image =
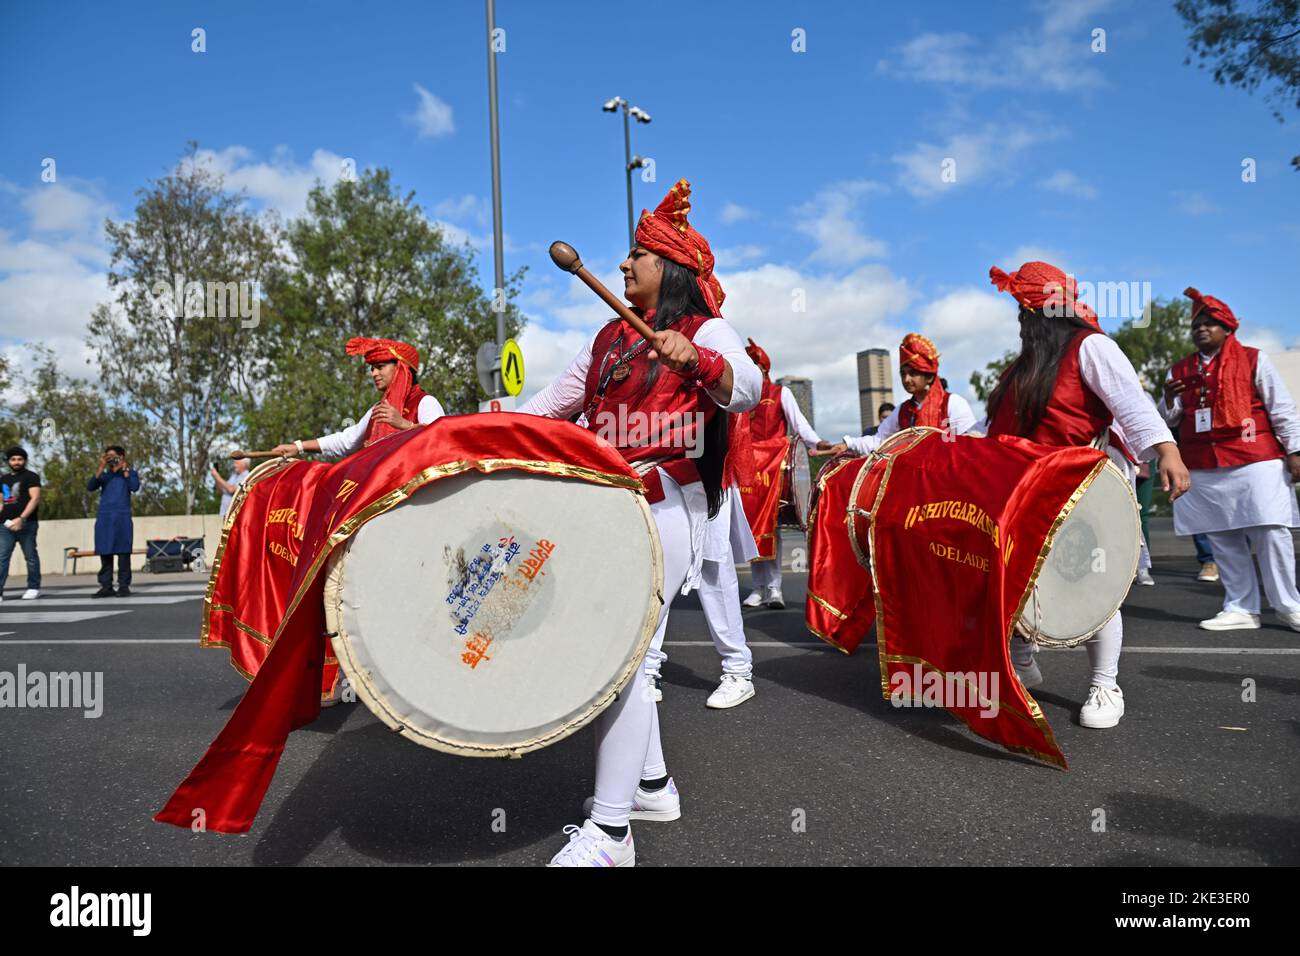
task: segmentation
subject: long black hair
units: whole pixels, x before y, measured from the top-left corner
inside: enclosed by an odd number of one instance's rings
[[[1032,310],[1022,306],[1019,315],[1022,350],[1004,373],[988,399],[988,421],[992,421],[1000,404],[1010,392],[1014,399],[1018,435],[1030,435],[1041,422],[1054,388],[1062,357],[1079,331],[1093,328],[1074,315],[1047,317],[1042,310]]]
[[[711,312],[701,291],[695,274],[685,267],[669,259],[661,257],[661,285],[653,325],[654,331],[663,331],[670,328],[683,318],[691,316],[710,316]],[[701,438],[701,455],[695,460],[706,494],[710,519],[717,514],[721,506],[723,474],[728,445],[727,414],[719,410],[704,428]],[[661,370],[660,363],[654,361],[649,369],[638,397],[644,397],[653,386]]]

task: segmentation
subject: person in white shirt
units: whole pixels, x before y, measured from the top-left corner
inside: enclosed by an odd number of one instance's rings
[[[873,435],[845,436],[841,445],[858,455],[865,455],[875,450],[893,434],[910,427],[925,426],[941,428],[955,435],[965,434],[975,426],[975,416],[968,402],[959,395],[947,391],[938,375],[940,354],[931,339],[916,333],[910,333],[904,337],[899,349],[899,368],[903,387],[910,397],[890,413]]]
[[[1293,528],[1300,526],[1300,515],[1293,483],[1300,479],[1300,415],[1276,368],[1262,351],[1241,345],[1235,334],[1240,322],[1223,301],[1189,287],[1185,292],[1193,301],[1191,330],[1197,351],[1180,361],[1169,373],[1160,409],[1169,425],[1178,429],[1180,449],[1192,472],[1192,490],[1173,504],[1176,535],[1208,534],[1225,595],[1221,612],[1198,625],[1210,631],[1260,628],[1260,582],[1256,576],[1251,551],[1253,545],[1259,562],[1264,592],[1278,617],[1293,630],[1300,631],[1300,594],[1297,589]]]
[[[636,855],[629,820],[672,821],[681,816],[680,796],[666,766],[651,675],[658,670],[671,602],[701,583],[707,519],[721,510],[728,412],[748,411],[757,402],[762,380],[732,327],[721,316],[722,288],[712,274],[714,259],[706,240],[686,220],[691,207],[689,183],[680,179],[653,213],[643,211],[632,249],[620,268],[624,276],[624,294],[655,332],[647,342],[622,318],[607,323],[558,378],[518,409],[522,413],[572,420],[582,414],[589,428],[614,445],[643,480],[662,548],[664,606],[640,675],[596,720],[596,779],[594,796],[584,804],[584,825],[565,827],[570,841],[551,860],[550,866],[634,866]],[[682,424],[669,429],[641,428],[650,416],[667,416]],[[610,434],[609,422],[627,423],[619,426]]]
[[[417,383],[420,361],[418,350],[410,344],[393,340],[356,337],[347,342],[347,355],[364,355],[373,384],[383,395],[381,401],[368,410],[359,422],[338,432],[307,440],[298,440],[276,446],[272,451],[286,457],[295,457],[306,452],[316,452],[335,459],[344,458],[389,435],[433,422],[445,413],[436,398],[424,392]]]
[[[754,608],[763,605],[775,609],[785,608],[782,587],[782,547],[777,507],[762,508],[772,500],[765,490],[773,483],[779,485],[783,477],[779,471],[760,476],[762,481],[741,490],[752,533],[758,548],[758,556],[750,561],[753,589],[743,602],[744,607]],[[803,414],[790,390],[775,383],[770,378],[771,360],[765,351],[750,338],[746,351],[762,373],[762,393],[757,406],[749,415],[750,436],[754,445],[782,445],[791,431],[811,450],[830,451],[835,447],[829,442],[821,439]]]
[[[215,483],[222,493],[219,512],[220,517],[224,520],[232,502],[236,489],[249,475],[249,459],[234,459],[233,464],[233,470],[229,479],[223,478],[215,466],[210,466],[210,471]]]

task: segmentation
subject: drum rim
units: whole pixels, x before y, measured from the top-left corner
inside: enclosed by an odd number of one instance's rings
[[[786,451],[781,466],[781,481],[784,488],[786,472],[794,473],[794,457],[800,449],[808,461],[810,478],[808,496],[803,502],[802,515],[800,511],[800,504],[792,477],[790,481],[791,498],[787,500],[778,493],[775,527],[797,527],[806,533],[810,524],[813,492],[817,477],[812,474],[811,455],[797,434],[787,437]],[[793,525],[781,519],[787,508],[794,513],[795,521]]]
[[[1038,578],[1049,554],[1057,532],[1086,492],[1101,473],[1108,468],[1113,471],[1123,487],[1127,489],[1129,497],[1139,521],[1139,543],[1132,556],[1132,565],[1124,579],[1131,582],[1136,573],[1141,549],[1140,510],[1133,484],[1107,455],[1094,468],[1079,486],[1053,522],[1036,562],[1027,587],[1022,597],[1013,620],[1012,631],[1041,646],[1056,648],[1071,648],[1084,643],[1106,626],[1120,610],[1132,587],[1124,589],[1123,593],[1112,609],[1105,616],[1100,625],[1084,634],[1066,638],[1056,637],[1046,637],[1040,633],[1035,635],[1023,626],[1022,621],[1025,607],[1036,589]]]
[[[606,693],[588,705],[582,713],[550,732],[516,744],[471,744],[447,740],[407,726],[394,715],[354,657],[351,639],[344,627],[342,609],[342,582],[348,554],[357,535],[352,533],[344,546],[333,550],[326,566],[323,599],[327,634],[341,670],[350,680],[359,700],[388,728],[420,746],[457,756],[515,758],[558,742],[586,726],[608,707],[642,669],[645,655],[656,631],[664,603],[663,563],[662,546],[652,512],[643,492],[589,482],[591,486],[632,495],[650,536],[651,548],[653,592],[647,602],[646,616],[634,652]],[[543,476],[560,480],[575,480],[552,475]]]
[[[886,470],[881,480],[881,486],[870,511],[874,515],[893,465],[894,455],[907,452],[918,445],[932,434],[942,434],[944,430],[928,426],[916,426],[900,431],[886,438],[879,447],[866,455],[867,460],[863,465],[850,491],[847,517],[850,543],[859,564],[871,574],[873,593],[875,589],[875,574],[869,557],[863,554],[857,534],[857,520],[867,520],[867,529],[869,538],[874,528],[874,519],[862,519],[858,512],[857,498],[863,481],[877,461],[886,461]],[[903,451],[886,455],[886,449],[905,441],[911,442]]]

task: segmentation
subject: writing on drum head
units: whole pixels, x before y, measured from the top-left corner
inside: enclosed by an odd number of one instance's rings
[[[492,637],[476,631],[465,644],[466,652],[462,654],[461,660],[473,669],[482,661],[491,659],[486,653],[492,642]]]
[[[454,607],[453,616],[456,621],[455,632],[464,637],[468,632],[469,624],[477,614],[484,600],[507,571],[507,567],[521,550],[514,536],[499,538],[496,546],[486,542],[465,568],[463,574],[446,597],[445,604]]]
[[[520,574],[531,581],[539,574],[545,574],[542,567],[553,551],[556,546],[545,539],[539,539],[538,543],[530,552],[529,556],[523,563],[520,569]]]

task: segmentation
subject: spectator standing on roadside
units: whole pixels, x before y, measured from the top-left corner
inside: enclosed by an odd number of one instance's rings
[[[21,545],[27,566],[27,588],[21,597],[25,600],[38,598],[41,584],[41,572],[36,540],[38,528],[38,508],[41,491],[40,476],[27,468],[28,454],[23,448],[16,446],[7,450],[7,458],[11,471],[0,484],[3,494],[3,507],[0,513],[0,602],[8,575],[13,551],[16,545]]]

